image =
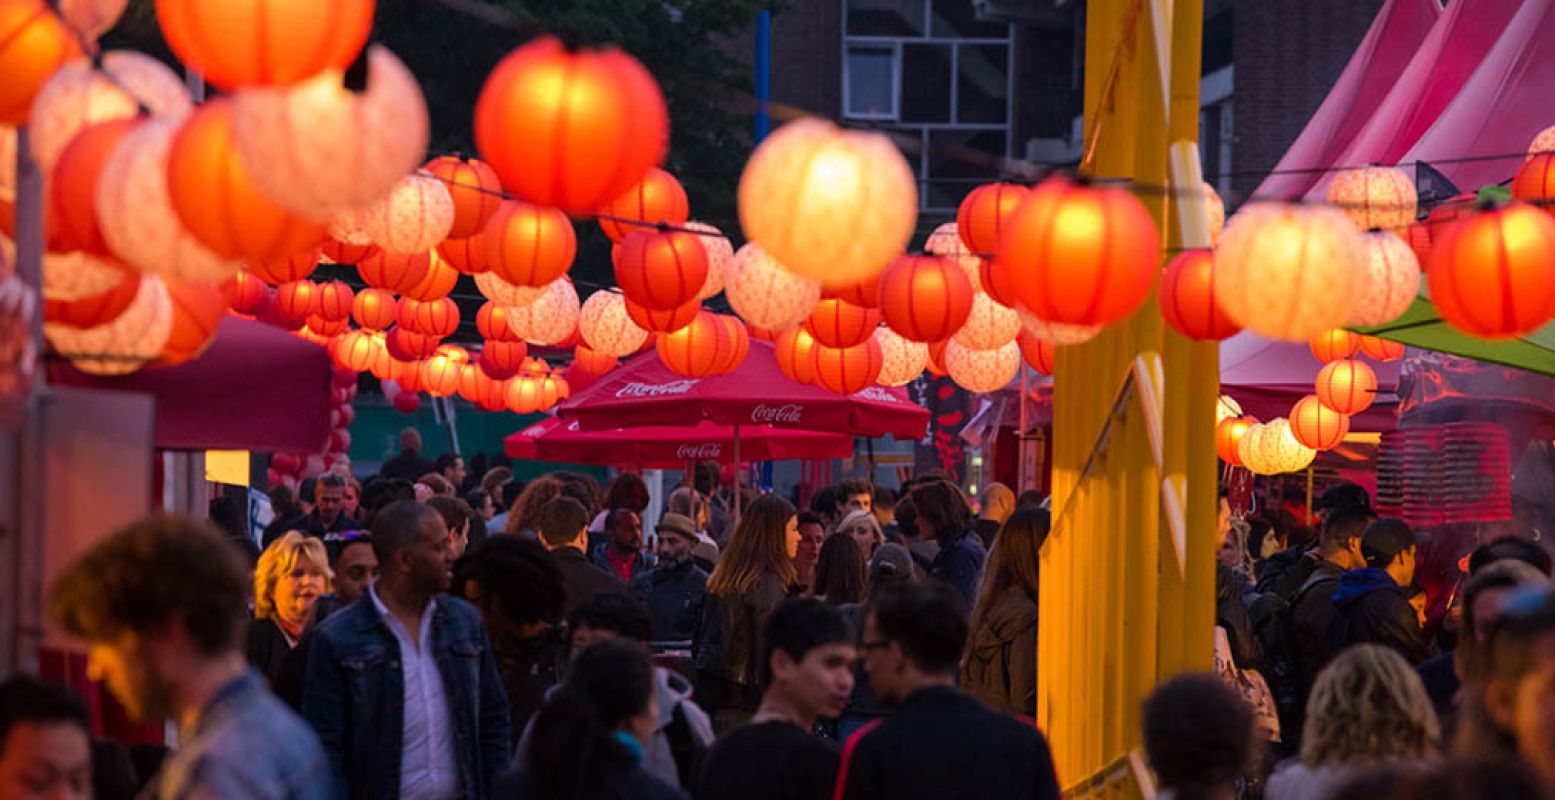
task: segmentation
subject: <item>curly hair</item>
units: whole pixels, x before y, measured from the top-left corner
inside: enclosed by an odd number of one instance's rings
[[[1361,644],[1341,652],[1317,677],[1307,704],[1301,758],[1308,767],[1359,761],[1423,760],[1437,755],[1442,734],[1434,708],[1416,671],[1397,653],[1381,645]]]
[[[280,579],[294,571],[299,560],[305,560],[318,567],[325,577],[325,592],[331,591],[334,576],[324,544],[321,540],[293,530],[274,541],[262,554],[254,573],[255,619],[277,619],[277,611],[274,601],[275,589]]]
[[[538,516],[540,508],[561,495],[563,486],[562,482],[552,477],[542,477],[530,482],[514,502],[509,512],[506,527],[506,533],[518,533],[526,529],[538,531]]]

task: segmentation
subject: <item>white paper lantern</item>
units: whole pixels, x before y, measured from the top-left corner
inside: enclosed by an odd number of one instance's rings
[[[1016,310],[999,304],[985,293],[979,292],[974,295],[971,313],[962,328],[953,335],[953,340],[965,347],[975,350],[991,350],[1000,348],[1014,341],[1022,327],[1021,318]]]
[[[1276,475],[1297,472],[1309,466],[1316,456],[1316,451],[1301,444],[1295,438],[1287,419],[1279,418],[1269,422],[1253,425],[1245,434],[1238,445],[1238,455],[1249,470],[1262,475]]]
[[[1333,208],[1272,203],[1254,203],[1243,207],[1229,222],[1214,253],[1214,287],[1216,302],[1234,322],[1267,338],[1301,343],[1328,329],[1344,326],[1350,321],[1359,299],[1358,284],[1368,256],[1360,233],[1344,214]]]
[[[968,248],[960,236],[958,222],[952,221],[940,225],[928,237],[924,248],[926,252],[946,258],[963,268],[975,292],[982,292],[981,277],[981,269],[982,259]]]
[[[821,293],[820,282],[801,277],[785,269],[756,243],[751,241],[737,251],[726,274],[724,293],[734,311],[750,324],[770,330],[781,330],[799,325],[806,319],[819,301]]]
[[[549,284],[535,287],[515,285],[490,272],[485,272],[472,275],[480,292],[490,300],[504,307],[521,307],[531,305],[547,292]]]
[[[68,301],[99,295],[112,289],[124,280],[126,267],[115,262],[76,251],[68,253],[45,252],[43,259],[43,295],[49,299]]]
[[[1225,223],[1225,207],[1223,201],[1212,185],[1207,182],[1203,182],[1202,187],[1207,210],[1209,234],[1209,241],[1212,247],[1218,242]]]
[[[290,87],[241,89],[234,94],[234,130],[240,154],[262,190],[276,203],[312,219],[326,220],[343,211],[366,206],[385,196],[398,182],[422,163],[429,139],[429,124],[424,97],[411,72],[387,49],[373,44],[368,51],[367,89],[359,94],[342,87],[342,72],[332,69]]]
[[[1017,375],[1021,361],[1019,345],[1013,341],[999,348],[990,350],[974,350],[952,340],[945,345],[944,365],[950,377],[959,385],[970,392],[985,393],[997,391],[1009,383]]]
[[[727,273],[734,256],[734,252],[731,242],[714,226],[694,220],[686,223],[681,227],[706,234],[698,237],[703,246],[708,258],[708,276],[697,296],[697,300],[705,300],[716,295],[724,289]]]
[[[18,277],[13,275],[0,281],[0,396],[25,396],[33,381],[36,370],[38,353],[33,334],[33,322],[40,311],[36,292]]]
[[[58,7],[61,14],[69,26],[86,37],[94,39],[111,29],[122,16],[128,4],[128,0],[59,0]]]
[[[647,342],[648,332],[636,324],[628,314],[624,298],[618,291],[596,291],[582,305],[579,317],[579,332],[590,349],[609,356],[622,357],[636,352]]]
[[[927,366],[929,355],[928,344],[909,340],[892,331],[889,327],[880,326],[873,335],[875,340],[880,346],[883,358],[881,371],[875,382],[885,386],[902,386],[917,378]]]
[[[879,274],[904,250],[912,235],[917,216],[918,199],[915,175],[896,146],[884,134],[842,130],[828,121],[805,119],[784,125],[765,139],[752,155],[742,175],[738,192],[739,218],[748,237],[757,242],[785,268],[801,276],[835,286],[862,283]]]
[[[1551,126],[1540,131],[1530,143],[1527,153],[1527,158],[1531,158],[1536,155],[1549,152],[1555,152],[1555,126]]]
[[[1039,318],[1025,309],[1017,307],[1017,312],[1023,329],[1036,339],[1058,345],[1077,345],[1091,340],[1101,332],[1101,326],[1074,325],[1047,321]]]
[[[363,225],[373,241],[385,250],[397,253],[417,253],[429,251],[448,236],[454,217],[454,206],[451,194],[441,179],[413,173],[405,177],[383,198],[366,208],[362,215]]]
[[[16,127],[0,125],[0,200],[8,202],[14,201],[15,195],[15,182],[16,152],[18,137]]]
[[[326,227],[328,235],[333,239],[344,244],[361,247],[374,244],[373,237],[367,230],[366,215],[369,207],[343,211],[331,218]]]
[[[1216,422],[1217,426],[1227,418],[1234,418],[1243,416],[1244,412],[1238,401],[1229,395],[1222,394],[1218,398],[1216,406]]]
[[[183,226],[171,203],[167,177],[170,146],[181,125],[181,118],[164,116],[150,119],[124,136],[104,165],[94,199],[99,224],[108,247],[119,258],[133,267],[177,280],[198,283],[218,282],[235,275],[241,263],[223,260],[193,237]]]
[[[527,341],[541,345],[551,345],[559,343],[570,337],[578,324],[580,309],[579,298],[572,284],[564,277],[556,280],[546,286],[542,295],[528,306],[506,307],[506,320],[510,329]]]
[[[50,173],[59,155],[78,132],[92,124],[136,116],[142,103],[155,115],[184,115],[191,107],[188,91],[179,76],[156,59],[134,51],[110,51],[102,57],[102,68],[112,79],[98,73],[87,58],[75,61],[60,68],[43,86],[35,99],[28,122],[30,147],[35,161],[45,176]]]
[[[1393,321],[1408,311],[1419,292],[1421,273],[1418,257],[1408,243],[1392,231],[1376,231],[1363,234],[1367,256],[1365,267],[1360,273],[1359,301],[1352,317],[1353,324],[1364,326],[1378,326]]]
[[[102,375],[118,375],[133,372],[160,355],[171,332],[174,318],[171,298],[163,282],[155,276],[146,276],[141,281],[135,298],[124,312],[111,322],[95,328],[79,329],[57,324],[45,324],[45,333],[51,345],[78,368],[85,372]]]
[[[1336,175],[1327,192],[1327,202],[1335,206],[1350,219],[1357,229],[1364,231],[1375,229],[1402,229],[1414,222],[1417,211],[1418,196],[1413,181],[1401,170],[1395,167],[1368,166],[1362,168],[1345,170]]]

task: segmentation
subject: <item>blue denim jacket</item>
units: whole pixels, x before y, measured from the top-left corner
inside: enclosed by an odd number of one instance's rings
[[[396,637],[383,622],[370,598],[365,596],[319,625],[309,657],[302,702],[302,714],[317,732],[332,765],[339,797],[393,800],[399,796],[403,722],[403,676]],[[511,720],[492,651],[478,611],[464,600],[438,594],[431,628],[434,653],[449,704],[449,720],[453,731],[456,763],[463,797],[467,800],[482,800],[507,767],[511,752]]]
[[[251,671],[225,685],[209,702],[180,748],[171,756],[142,797],[170,800],[181,798],[237,797],[267,800],[324,800],[335,797],[327,760],[316,736],[296,714],[266,690],[263,677]]]

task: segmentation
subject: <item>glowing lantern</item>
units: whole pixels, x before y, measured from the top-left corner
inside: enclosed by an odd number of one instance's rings
[[[430,253],[400,254],[381,250],[357,263],[358,273],[367,285],[398,293],[404,293],[417,287],[426,277],[431,268],[431,257]]]
[[[1550,214],[1527,204],[1515,203],[1458,221],[1434,241],[1427,274],[1431,297],[1443,319],[1459,330],[1480,338],[1501,339],[1523,335],[1544,326],[1555,314],[1555,221]]]
[[[387,194],[359,212],[363,230],[375,244],[389,252],[409,254],[429,251],[447,237],[453,223],[454,209],[452,197],[442,181],[430,176],[413,174],[402,177]]]
[[[486,341],[482,348],[479,368],[492,379],[501,380],[517,374],[528,356],[528,347],[524,342]]]
[[[1217,424],[1215,437],[1217,454],[1222,461],[1231,466],[1243,466],[1239,450],[1240,442],[1257,422],[1254,418],[1245,416],[1224,419]]]
[[[1018,302],[1042,319],[1072,325],[1104,325],[1128,317],[1148,298],[1160,269],[1160,236],[1147,210],[1133,195],[1120,188],[1079,186],[1055,177],[1038,186],[1017,209],[1000,244],[992,271],[1004,273]]]
[[[735,255],[726,278],[724,293],[734,311],[748,323],[771,329],[782,329],[797,326],[805,320],[820,299],[821,287],[819,282],[801,277],[787,270],[757,244],[752,242],[740,248]]]
[[[1316,359],[1325,364],[1351,358],[1360,347],[1362,337],[1342,328],[1334,328],[1319,334],[1309,341],[1309,348]]]
[[[241,270],[238,274],[223,285],[224,295],[229,308],[237,313],[251,316],[259,312],[270,299],[270,292],[265,283],[246,270]]]
[[[878,133],[843,130],[819,119],[803,119],[780,127],[759,145],[742,172],[738,193],[739,214],[745,233],[784,267],[805,278],[833,285],[862,281],[880,273],[906,247],[912,235],[918,211],[917,178],[891,139]]]
[[[1393,321],[1408,311],[1419,292],[1421,269],[1415,253],[1403,239],[1391,231],[1374,231],[1363,235],[1368,255],[1361,276],[1362,292],[1352,319],[1354,325],[1377,326]]]
[[[820,300],[804,324],[804,328],[820,345],[836,348],[846,348],[859,345],[870,337],[879,325],[880,315],[877,310],[857,306],[836,298]]]
[[[638,183],[605,204],[598,210],[600,227],[613,242],[621,243],[632,231],[649,229],[658,224],[678,226],[686,222],[689,215],[689,204],[683,186],[669,173],[654,166]],[[638,225],[632,221],[645,224]]]
[[[802,328],[791,328],[780,333],[774,343],[774,351],[775,361],[781,372],[792,381],[803,384],[813,383],[815,379],[815,349],[818,345],[812,336]]]
[[[80,370],[97,375],[119,375],[133,372],[159,355],[167,341],[173,325],[171,301],[165,284],[157,277],[148,275],[142,278],[135,298],[127,309],[105,325],[86,330],[45,323],[45,333],[50,344]]]
[[[861,282],[840,286],[822,287],[821,297],[839,299],[851,304],[867,308],[878,308],[880,303],[879,286],[883,273]]]
[[[411,331],[438,338],[447,337],[457,330],[460,318],[460,312],[455,302],[448,298],[442,298],[432,301],[424,302],[409,298],[402,298],[399,303],[398,320],[400,326]]]
[[[1531,156],[1519,167],[1511,185],[1513,199],[1542,205],[1555,198],[1555,153],[1540,153]]]
[[[353,331],[342,335],[336,340],[332,354],[336,365],[357,372],[367,371],[379,352],[386,348],[382,333],[363,331]]]
[[[444,261],[436,250],[428,251],[428,269],[424,277],[413,286],[403,291],[405,297],[423,301],[430,301],[447,297],[455,287],[460,273]]]
[[[1339,208],[1361,231],[1404,228],[1414,221],[1417,210],[1417,192],[1412,180],[1400,169],[1392,167],[1371,166],[1339,172],[1330,185],[1327,194],[1327,202]]]
[[[633,321],[626,307],[626,299],[618,293],[610,291],[598,291],[591,295],[582,305],[579,318],[579,331],[589,348],[601,354],[611,357],[626,356],[639,350],[647,340],[649,332]]]
[[[192,282],[218,282],[236,273],[239,263],[224,259],[204,246],[187,231],[172,207],[168,183],[168,161],[170,146],[180,124],[176,118],[158,117],[146,121],[124,136],[104,166],[97,188],[95,201],[98,223],[111,252],[132,266],[177,280]]]
[[[1042,341],[1047,341],[1057,345],[1075,345],[1084,343],[1094,338],[1102,331],[1100,326],[1067,325],[1043,320],[1023,309],[1017,309],[1022,322],[1023,331]]]
[[[574,366],[586,373],[592,375],[603,375],[616,367],[619,363],[617,358],[596,351],[585,345],[577,345],[574,350]]]
[[[482,338],[488,341],[506,341],[513,342],[522,340],[507,324],[505,307],[489,300],[481,306],[477,314],[477,328]]]
[[[487,390],[487,385],[494,381],[483,370],[480,364],[465,364],[460,367],[457,394],[472,403],[478,404]]]
[[[219,322],[226,309],[219,290],[215,285],[169,282],[165,284],[169,296],[172,322],[168,336],[157,360],[159,366],[173,366],[195,359],[205,351],[214,340]]]
[[[481,293],[490,300],[506,307],[520,307],[530,305],[542,296],[547,291],[549,284],[536,287],[515,285],[490,272],[473,275],[476,284]]]
[[[679,375],[696,378],[705,377],[714,373],[721,360],[728,357],[720,352],[721,347],[733,347],[733,342],[726,342],[727,335],[723,327],[712,313],[703,311],[688,325],[675,332],[658,334],[656,338],[656,348],[661,362],[671,371]]]
[[[1366,410],[1374,401],[1378,386],[1375,372],[1364,362],[1352,359],[1331,362],[1320,370],[1315,383],[1315,395],[1327,408],[1347,416],[1352,416]]]
[[[1243,410],[1239,402],[1234,398],[1226,394],[1222,394],[1217,398],[1216,409],[1216,422],[1217,426],[1227,418],[1239,417],[1243,415]]]
[[[545,407],[543,399],[543,378],[525,376],[514,378],[506,382],[505,399],[507,408],[515,413],[523,414],[536,413]]]
[[[571,223],[561,211],[517,201],[504,201],[487,224],[480,237],[484,245],[485,264],[494,273],[510,283],[521,286],[543,286],[566,274],[576,254],[576,237]]]
[[[349,319],[327,320],[316,314],[308,317],[306,324],[306,330],[318,337],[328,339],[342,334],[351,329]]]
[[[1360,351],[1369,358],[1381,362],[1390,362],[1403,357],[1406,348],[1402,343],[1371,336],[1360,336]]]
[[[669,117],[663,96],[655,80],[640,63],[617,48],[581,49],[568,47],[550,36],[529,42],[504,58],[490,73],[477,101],[474,123],[476,144],[482,156],[495,169],[504,187],[528,201],[579,216],[592,213],[639,182],[665,156],[669,135]]]
[[[1245,467],[1257,474],[1274,475],[1296,472],[1306,468],[1315,459],[1316,451],[1303,445],[1295,439],[1288,420],[1282,418],[1266,423],[1255,425],[1244,435],[1238,446],[1238,453]]]
[[[1242,329],[1227,316],[1216,300],[1214,281],[1214,260],[1212,251],[1205,249],[1192,249],[1179,254],[1168,265],[1162,276],[1158,299],[1164,321],[1177,332],[1195,341],[1219,341],[1234,335]]]
[[[367,287],[355,294],[351,306],[351,316],[362,329],[381,331],[386,329],[398,319],[398,302],[392,292],[379,288]]]
[[[525,340],[542,345],[553,345],[566,340],[576,328],[580,310],[580,303],[573,285],[564,278],[559,278],[547,286],[544,294],[528,306],[507,308],[507,321],[509,326]]]
[[[882,320],[897,333],[912,341],[931,342],[946,339],[958,331],[969,318],[973,303],[973,292],[964,272],[946,259],[930,256],[903,255],[899,257],[882,277],[879,292]]]
[[[1014,341],[1022,329],[1020,317],[1016,310],[999,304],[984,293],[974,293],[971,311],[966,322],[953,336],[953,340],[964,347],[974,350],[992,350],[1001,348]]]
[[[421,363],[420,371],[427,392],[435,397],[449,397],[458,391],[462,364],[454,359],[444,355],[435,355]]]
[[[295,319],[300,318],[304,319],[311,315],[317,313],[320,296],[319,286],[308,280],[290,282],[278,287],[275,298],[276,305],[286,315]]]
[[[49,213],[52,220],[52,250],[80,250],[95,256],[109,256],[109,250],[102,236],[96,217],[95,194],[104,165],[114,149],[139,121],[134,119],[119,119],[87,126],[67,145],[55,167],[48,189]]]
[[[342,71],[332,68],[285,88],[258,87],[236,91],[234,123],[239,152],[261,189],[279,205],[317,220],[326,220],[346,210],[361,208],[380,199],[421,163],[430,136],[426,104],[413,75],[392,53],[378,45],[368,46],[366,88],[359,92],[344,87]]]
[[[976,253],[968,249],[958,231],[958,222],[948,222],[940,225],[932,232],[926,241],[924,249],[927,253],[943,257],[958,265],[965,271],[974,291],[979,293],[982,289],[980,277],[983,259]]]
[[[248,262],[247,267],[254,275],[270,285],[275,286],[292,281],[305,279],[315,271],[320,257],[320,251],[316,249],[282,258],[259,262]]]
[[[1349,432],[1350,422],[1348,417],[1324,406],[1315,395],[1306,395],[1291,408],[1289,421],[1293,437],[1303,446],[1316,450],[1326,450],[1337,446]]]
[[[437,246],[437,252],[447,263],[463,274],[475,275],[488,271],[490,267],[487,261],[484,237],[479,233],[468,238],[456,239],[446,239]]]
[[[351,317],[355,298],[355,294],[349,285],[341,281],[336,280],[318,287],[317,307],[316,312],[321,319],[331,322],[344,321]]]
[[[710,298],[723,291],[726,276],[734,256],[734,250],[729,240],[714,226],[696,221],[690,221],[681,226],[689,230],[699,232],[698,239],[706,252],[708,263],[708,271],[707,278],[696,299],[703,300]]]
[[[216,4],[199,0],[156,0],[158,22],[172,52],[211,83],[227,90],[248,85],[289,85],[327,69],[342,69],[352,62],[366,42],[374,17],[375,0],[225,0]]]
[[[1214,288],[1217,301],[1229,317],[1253,332],[1282,341],[1304,341],[1325,330],[1345,325],[1353,315],[1358,298],[1355,284],[1364,269],[1367,256],[1363,239],[1347,218],[1335,209],[1313,206],[1305,207],[1268,203],[1253,203],[1243,207],[1229,223],[1215,252]]]
[[[510,381],[495,381],[488,378],[480,384],[479,390],[481,394],[478,403],[483,410],[490,411],[501,411],[507,409],[506,396]]]
[[[88,38],[97,38],[114,26],[122,16],[128,4],[128,0],[59,0],[57,7],[67,24],[81,35]]]
[[[882,368],[876,379],[879,384],[887,386],[901,386],[911,382],[923,372],[928,359],[928,346],[923,343],[915,342],[905,339],[887,327],[880,327],[875,330],[873,337],[880,347],[882,355]]]
[[[984,257],[990,257],[997,252],[1001,236],[1008,228],[1015,211],[1030,193],[1030,189],[1022,185],[1006,183],[994,183],[977,187],[963,199],[957,213],[957,232],[971,253]]]
[[[1006,385],[1017,375],[1022,359],[1019,345],[1012,341],[996,349],[978,350],[965,347],[953,339],[947,344],[945,352],[945,365],[950,376],[958,385],[971,392],[986,393],[996,391]]]
[[[926,368],[931,375],[937,377],[948,377],[948,372],[944,365],[945,357],[945,350],[950,340],[948,339],[928,343],[928,360]]]
[[[673,231],[638,230],[630,233],[616,249],[613,259],[615,276],[623,294],[645,308],[658,310],[669,310],[694,301],[706,281],[708,268],[706,252],[697,235]]]
[[[388,332],[385,343],[387,354],[393,358],[404,361],[426,358],[435,354],[441,342],[439,337],[426,334],[401,326],[397,326]]]
[[[1209,234],[1209,240],[1212,246],[1218,242],[1225,223],[1225,207],[1222,199],[1210,183],[1203,182],[1202,187],[1207,210]]]
[[[1555,125],[1541,130],[1531,142],[1527,152],[1529,157],[1542,153],[1555,152]]]
[[[422,167],[429,174],[442,181],[449,192],[454,208],[454,218],[446,237],[453,239],[464,239],[475,236],[482,230],[501,202],[501,185],[494,170],[488,165],[476,159],[465,159],[454,156],[439,156]]]
[[[307,316],[294,316],[284,311],[278,303],[273,301],[269,303],[256,315],[259,321],[286,331],[297,332],[304,328],[307,320]]]
[[[747,327],[735,316],[719,314],[715,316],[716,321],[722,325],[724,333],[719,351],[720,359],[714,368],[714,374],[728,374],[743,364],[749,352],[750,336]]]
[[[1055,367],[1056,351],[1056,345],[1052,342],[1039,339],[1023,329],[1016,339],[1021,352],[1021,354],[1026,363],[1039,373],[1045,375],[1052,375]]]
[[[837,394],[853,394],[874,385],[883,367],[883,355],[881,346],[871,337],[861,344],[845,348],[832,348],[816,343],[813,349],[815,367],[813,383]]]
[[[80,329],[96,328],[111,322],[125,312],[135,300],[139,293],[141,278],[140,273],[124,273],[118,285],[103,293],[73,300],[46,300],[44,304],[44,318],[46,323]]]
[[[30,148],[37,164],[46,174],[53,169],[59,155],[79,131],[92,124],[137,116],[144,105],[155,116],[181,117],[190,109],[190,99],[182,81],[177,74],[152,57],[134,51],[111,51],[102,56],[100,73],[88,59],[74,61],[58,69],[37,94],[28,119]]]
[[[35,97],[46,81],[68,62],[81,57],[81,52],[75,37],[45,0],[9,0],[0,4],[0,73],[7,77],[0,85],[0,124],[17,125],[26,122]]]
[[[648,309],[636,303],[629,298],[625,298],[624,305],[629,317],[637,326],[651,333],[664,333],[676,331],[689,324],[701,310],[701,304],[696,300],[674,309],[666,311]]]
[[[321,254],[334,263],[354,265],[358,264],[363,260],[377,254],[381,250],[375,245],[355,245],[328,238],[322,243]]]

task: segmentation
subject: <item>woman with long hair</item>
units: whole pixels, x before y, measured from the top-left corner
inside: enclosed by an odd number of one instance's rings
[[[1490,620],[1478,642],[1463,645],[1477,647],[1473,670],[1462,690],[1455,748],[1458,755],[1473,758],[1506,758],[1519,760],[1537,774],[1547,791],[1555,794],[1555,592],[1547,582],[1513,589],[1501,602],[1495,619]]]
[[[864,597],[867,579],[864,559],[851,536],[840,531],[824,539],[816,566],[814,585],[810,593],[834,607],[861,602]]]
[[[986,554],[980,538],[973,532],[969,506],[959,488],[943,480],[930,480],[914,486],[911,495],[917,515],[917,527],[922,538],[934,538],[939,543],[939,550],[928,570],[930,576],[943,581],[957,589],[968,609],[973,605]]]
[[[1021,508],[1009,518],[994,539],[993,549],[985,566],[979,594],[971,616],[968,641],[962,668],[962,687],[990,707],[1034,718],[1036,710],[1036,665],[1039,571],[1039,552],[1050,531],[1050,512],[1040,508]]]
[[[296,647],[313,616],[317,601],[332,590],[333,576],[324,544],[321,540],[295,531],[289,531],[271,544],[261,555],[254,574],[255,615],[248,634],[247,653],[248,661],[274,684],[281,673],[287,654]]]
[[[697,697],[714,717],[716,730],[721,733],[747,721],[759,705],[761,693],[758,683],[759,633],[773,609],[790,593],[797,580],[792,560],[799,544],[795,507],[781,497],[772,494],[760,496],[746,508],[707,582],[707,596],[695,659],[698,675]]]
[[[1415,670],[1397,652],[1379,645],[1361,644],[1342,651],[1317,676],[1307,703],[1299,762],[1290,763],[1276,771],[1269,780],[1265,797],[1269,800],[1299,800],[1325,798],[1362,770],[1386,764],[1417,764],[1435,759],[1439,755],[1440,729],[1436,713]]]
[[[563,485],[561,481],[548,475],[534,480],[527,484],[513,504],[508,514],[505,533],[520,535],[530,540],[537,540],[537,521],[540,508],[561,495]]]
[[[857,543],[863,561],[867,562],[879,546],[884,543],[884,536],[877,518],[871,511],[858,510],[848,514],[837,524],[836,533],[846,535]]]

